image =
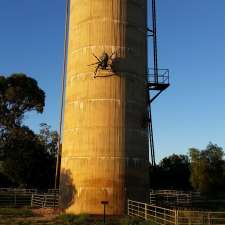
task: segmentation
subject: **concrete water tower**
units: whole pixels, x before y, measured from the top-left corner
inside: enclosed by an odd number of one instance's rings
[[[61,170],[60,183],[62,204],[68,213],[81,213],[100,214],[104,211],[100,201],[108,201],[107,214],[113,215],[124,214],[126,206],[126,199],[130,198],[143,201],[147,199],[149,184],[148,172],[149,160],[148,109],[149,100],[147,78],[147,0],[70,0],[69,17],[68,56],[63,133],[61,164]]]

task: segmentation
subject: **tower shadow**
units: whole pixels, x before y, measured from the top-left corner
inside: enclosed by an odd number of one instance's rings
[[[70,207],[75,202],[76,198],[77,191],[73,180],[71,171],[68,169],[63,169],[61,170],[60,179],[60,205],[62,209],[66,209]]]

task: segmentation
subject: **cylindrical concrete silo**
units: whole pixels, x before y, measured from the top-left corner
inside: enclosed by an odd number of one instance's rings
[[[125,213],[127,197],[143,201],[147,198],[148,184],[148,130],[146,125],[147,121],[147,87],[146,80],[147,58],[146,22],[147,14],[147,0],[70,0],[70,19],[67,74],[65,104],[60,184],[62,204],[66,211],[72,213],[83,213],[100,214],[104,211],[100,201],[108,201],[107,214],[114,215]],[[93,54],[99,57],[104,53],[114,54],[113,65],[113,71],[99,69],[96,79],[94,75],[95,67],[88,64],[96,63],[96,59]]]

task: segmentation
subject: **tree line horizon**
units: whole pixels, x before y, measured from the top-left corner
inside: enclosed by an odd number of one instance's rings
[[[0,75],[0,188],[8,187],[45,189],[54,188],[55,171],[58,148],[58,132],[53,130],[47,123],[41,123],[39,133],[34,133],[29,127],[24,125],[24,115],[28,112],[34,111],[41,114],[44,110],[45,104],[45,93],[38,85],[36,80],[22,73],[18,73],[8,76],[4,76]],[[163,158],[154,168],[149,164],[150,189],[169,189],[198,191],[204,194],[211,194],[215,192],[222,192],[225,188],[225,167],[224,152],[222,148],[215,144],[209,143],[205,149],[190,148],[188,154],[173,154]]]

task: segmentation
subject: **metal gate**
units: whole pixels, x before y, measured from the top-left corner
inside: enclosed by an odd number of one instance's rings
[[[55,208],[59,206],[59,195],[57,194],[33,194],[32,197],[31,203],[31,207],[36,208]]]

